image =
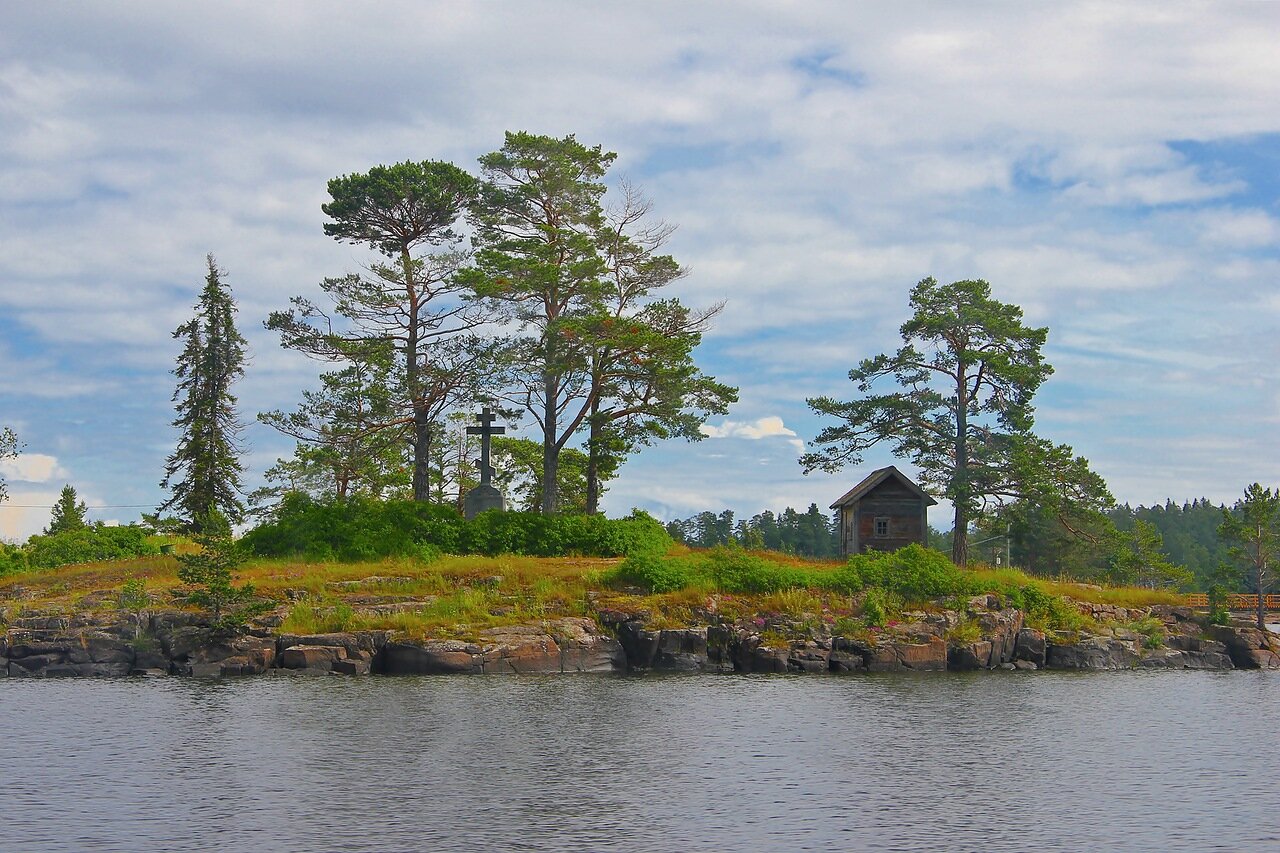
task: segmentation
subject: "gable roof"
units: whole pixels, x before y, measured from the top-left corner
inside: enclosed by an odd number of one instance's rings
[[[937,502],[915,483],[908,478],[892,465],[874,471],[856,486],[830,505],[830,509],[836,509],[854,502],[860,499],[891,476],[895,478],[924,501],[926,506],[936,505]]]

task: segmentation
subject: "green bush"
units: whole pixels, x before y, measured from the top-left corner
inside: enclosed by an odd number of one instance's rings
[[[121,559],[160,554],[159,546],[149,539],[148,530],[135,525],[112,527],[96,525],[91,527],[69,530],[55,534],[31,536],[26,546],[26,556],[31,568],[51,568],[70,564]]]
[[[652,593],[674,592],[694,585],[707,578],[693,560],[685,558],[667,558],[651,553],[642,553],[629,557],[603,577],[603,581],[608,584],[620,583],[640,587]]]
[[[0,576],[25,571],[30,568],[26,553],[17,546],[0,542]]]
[[[673,543],[660,523],[638,510],[624,520],[582,515],[549,516],[524,512],[488,512],[467,521],[451,506],[410,501],[379,501],[360,497],[343,501],[316,501],[304,495],[287,495],[273,518],[246,534],[241,542],[253,554],[272,557],[301,556],[314,560],[360,561],[390,556],[421,557],[425,545],[444,553],[513,554],[539,556],[622,556],[643,552],[664,553]]]
[[[761,557],[733,547],[716,547],[706,554],[710,577],[720,591],[731,593],[769,593],[791,588],[808,586],[808,573],[789,567],[770,562]]]
[[[851,595],[861,591],[866,585],[856,564],[851,561],[830,572],[813,573],[812,586],[834,592]]]
[[[849,564],[865,586],[882,588],[894,592],[907,601],[921,601],[974,592],[972,577],[957,567],[942,553],[913,544],[892,553],[871,552],[854,556],[849,559]]]
[[[884,627],[887,622],[897,619],[900,615],[904,605],[902,597],[893,591],[874,586],[868,588],[862,603],[862,615],[864,622],[868,625],[878,627]]]

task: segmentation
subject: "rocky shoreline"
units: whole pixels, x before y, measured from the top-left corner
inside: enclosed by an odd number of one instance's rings
[[[1280,636],[1241,622],[1226,626],[1209,625],[1191,609],[1168,606],[1129,609],[1081,603],[1077,606],[1101,628],[1092,633],[1054,636],[1027,626],[1021,610],[1000,607],[994,596],[978,596],[963,610],[909,613],[886,629],[847,636],[829,626],[799,624],[761,617],[731,621],[708,611],[705,625],[656,627],[647,613],[602,609],[593,618],[569,617],[482,630],[470,639],[413,640],[388,630],[305,635],[282,633],[283,612],[273,613],[234,633],[212,631],[207,615],[182,611],[164,611],[142,616],[111,613],[65,615],[28,612],[8,619],[0,646],[0,677],[105,677],[130,675],[216,677],[282,672],[323,673],[357,676],[371,674],[509,674],[663,672],[813,673],[1004,670],[1280,669]],[[1124,626],[1140,622],[1146,626],[1144,633]]]

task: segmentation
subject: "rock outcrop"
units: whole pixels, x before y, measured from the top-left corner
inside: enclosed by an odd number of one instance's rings
[[[1056,636],[1026,625],[1022,611],[1001,607],[996,596],[978,596],[957,610],[904,613],[901,622],[844,635],[813,614],[728,619],[712,605],[694,615],[707,624],[678,627],[656,626],[650,613],[602,610],[596,619],[573,617],[484,629],[463,639],[439,638],[413,639],[392,631],[359,631],[306,635],[280,632],[283,610],[236,632],[216,631],[206,615],[180,611],[157,612],[142,620],[116,612],[70,616],[31,612],[10,618],[0,639],[0,677],[71,677],[169,674],[208,677],[260,674],[271,671],[321,675],[413,674],[515,674],[661,672],[824,673],[1064,669],[1071,670],[1280,668],[1280,637],[1244,623],[1206,627],[1185,607],[1126,608],[1083,604],[1092,633]]]

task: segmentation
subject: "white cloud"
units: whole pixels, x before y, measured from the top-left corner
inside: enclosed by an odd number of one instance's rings
[[[56,478],[60,479],[67,476],[67,472],[60,466],[56,457],[38,453],[23,453],[14,458],[0,461],[0,478],[31,483],[44,483]]]
[[[6,12],[0,92],[0,328],[0,404],[5,422],[23,421],[77,471],[110,488],[112,504],[153,500],[172,415],[172,329],[190,313],[208,250],[228,269],[255,358],[239,390],[245,421],[258,409],[291,407],[320,367],[283,354],[259,325],[266,312],[365,259],[321,234],[319,209],[328,177],[406,158],[444,158],[469,167],[509,129],[566,134],[619,151],[617,170],[644,185],[660,215],[681,227],[669,248],[693,273],[677,286],[686,303],[730,302],[703,349],[719,353],[709,371],[741,387],[744,404],[713,432],[746,440],[778,437],[798,450],[813,430],[802,399],[814,393],[851,394],[845,372],[860,359],[894,347],[909,287],[922,277],[990,279],[998,297],[1023,305],[1031,321],[1048,327],[1057,375],[1045,386],[1043,411],[1070,411],[1081,388],[1104,386],[1111,397],[1142,400],[1141,411],[1077,420],[1081,452],[1132,429],[1147,436],[1120,482],[1146,500],[1167,485],[1154,464],[1168,426],[1186,420],[1188,377],[1203,388],[1202,409],[1241,425],[1241,457],[1268,458],[1271,428],[1232,387],[1280,381],[1274,347],[1277,224],[1262,201],[1242,200],[1243,177],[1196,162],[1176,144],[1280,134],[1280,68],[1272,6],[1102,3],[1001,5],[852,7],[842,2],[742,6],[729,15],[722,4],[615,5],[588,15],[572,2],[483,6],[449,3],[210,5],[192,9],[125,0],[102,8],[26,3]],[[810,487],[689,456],[690,469],[660,470],[671,457],[655,447],[622,470],[629,482],[727,478],[697,488],[717,500],[756,500]],[[287,442],[252,428],[253,464],[287,450]],[[1193,476],[1209,483],[1224,472],[1206,460]],[[672,485],[671,506],[696,499]],[[121,426],[94,439],[104,416]]]
[[[799,451],[804,450],[804,442],[799,439],[795,431],[786,427],[781,417],[775,416],[765,416],[750,422],[726,420],[718,426],[703,424],[699,427],[702,434],[710,438],[740,438],[754,440],[776,437],[791,437],[788,443]]]

